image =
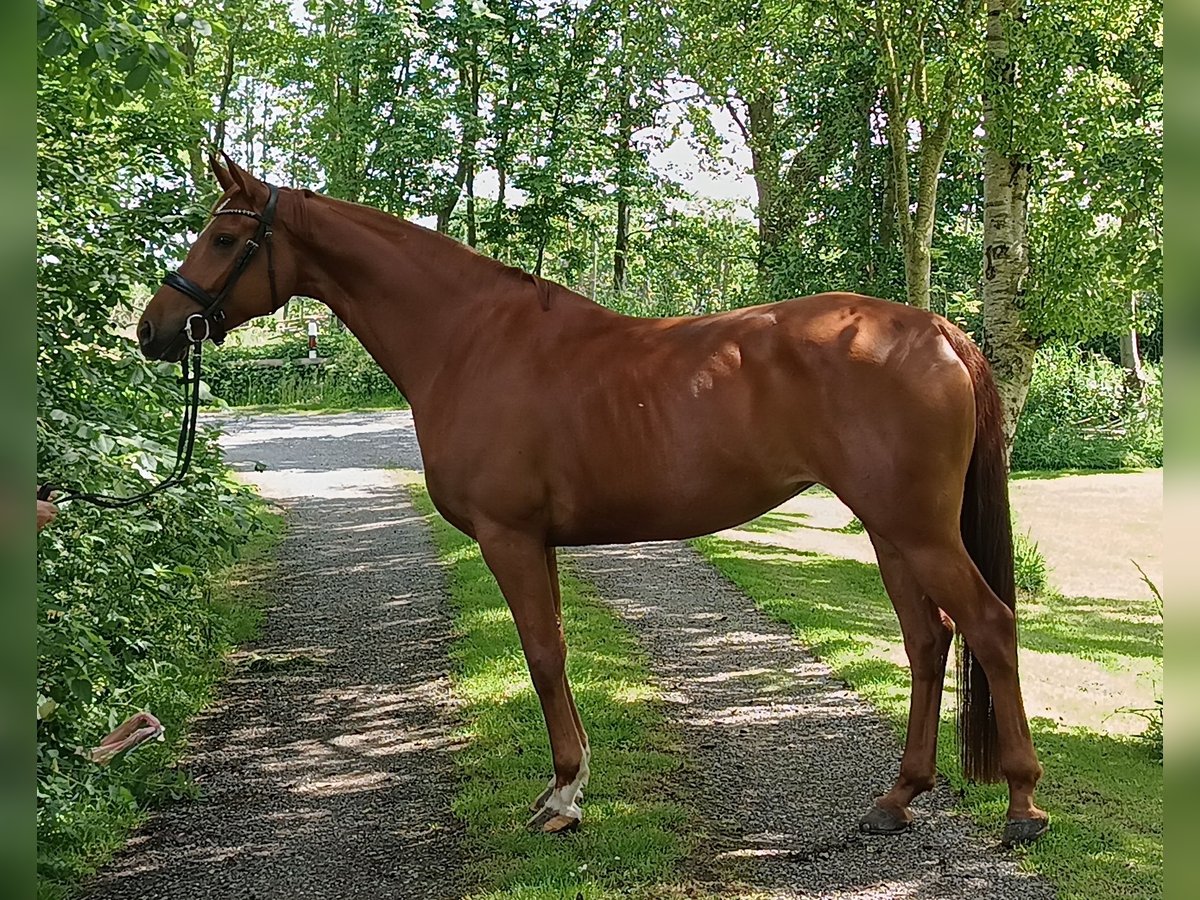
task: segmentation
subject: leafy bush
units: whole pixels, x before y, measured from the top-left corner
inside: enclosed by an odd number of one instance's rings
[[[265,344],[249,347],[227,347],[206,356],[204,380],[215,398],[233,406],[256,405],[309,405],[327,408],[370,406],[403,406],[404,400],[389,378],[351,334],[332,333],[320,337],[320,354],[330,361],[323,365],[308,365],[294,362],[307,358],[307,335],[289,334]],[[266,359],[284,359],[284,365],[262,366],[254,363]]]
[[[1048,584],[1046,561],[1037,544],[1028,533],[1013,531],[1015,582],[1018,589],[1033,594],[1037,594],[1045,590]]]
[[[101,510],[75,501],[38,538],[36,723],[36,775],[39,893],[50,896],[75,880],[123,838],[123,832],[153,800],[186,790],[169,765],[187,716],[204,702],[222,651],[244,632],[244,613],[211,593],[224,568],[264,527],[262,507],[250,492],[229,480],[211,432],[198,440],[192,471],[185,483],[131,510]],[[117,113],[81,85],[54,77],[54,60],[40,59],[38,179],[37,443],[39,480],[115,494],[139,492],[167,474],[173,462],[182,402],[175,365],[145,363],[119,327],[131,319],[130,299],[160,280],[162,260],[148,246],[169,254],[178,249],[180,236],[204,218],[187,186],[188,96],[161,99],[151,113],[134,103]],[[157,715],[177,743],[149,746],[104,768],[85,760],[76,750],[94,746],[113,726],[143,708]]]
[[[1101,356],[1072,348],[1049,346],[1038,353],[1028,399],[1018,427],[1011,463],[1014,470],[1105,469],[1162,465],[1163,451],[1162,407],[1162,365],[1146,364],[1147,382],[1144,399],[1134,396],[1125,385],[1124,370]]]

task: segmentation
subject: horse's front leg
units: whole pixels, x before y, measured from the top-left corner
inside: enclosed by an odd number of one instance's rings
[[[572,715],[583,749],[582,775],[580,781],[580,793],[576,803],[582,803],[582,790],[587,787],[589,775],[590,749],[587,735],[572,694],[569,680],[564,672],[563,680]],[[565,636],[563,628],[561,595],[556,548],[546,547],[546,561],[553,597],[556,623],[559,631],[559,638],[565,648]],[[530,812],[535,813],[540,811],[556,788],[556,777],[552,775],[546,788],[530,805]]]
[[[477,528],[476,532],[484,559],[495,577],[513,615],[534,686],[540,700],[550,739],[555,776],[553,784],[527,824],[531,830],[554,833],[576,828],[583,817],[577,801],[588,774],[585,749],[565,674],[565,647],[547,561],[547,551],[543,539],[503,528]]]

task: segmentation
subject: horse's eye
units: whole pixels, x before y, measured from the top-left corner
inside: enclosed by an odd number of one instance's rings
[[[235,241],[234,236],[227,234],[218,234],[215,238],[215,244],[218,246],[231,246]]]

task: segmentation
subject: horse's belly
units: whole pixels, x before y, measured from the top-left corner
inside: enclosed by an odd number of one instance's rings
[[[742,524],[774,508],[810,485],[811,479],[740,481],[712,480],[684,489],[656,486],[611,484],[604,494],[591,497],[576,495],[560,508],[562,515],[556,514],[551,536],[554,543],[562,545],[600,544],[683,539],[704,535]]]

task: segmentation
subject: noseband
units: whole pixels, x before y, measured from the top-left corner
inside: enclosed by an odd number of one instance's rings
[[[223,286],[215,296],[176,270],[164,276],[164,285],[175,289],[201,305],[202,311],[188,316],[181,333],[189,344],[196,345],[211,337],[215,343],[222,343],[223,335],[215,336],[213,326],[225,318],[224,303],[261,246],[266,248],[272,305],[273,309],[278,307],[275,272],[272,248],[272,238],[279,191],[277,186],[269,184],[269,196],[263,211],[259,213],[249,209],[225,208],[217,210],[213,215],[241,215],[256,219],[259,224],[253,237],[249,239]]]

